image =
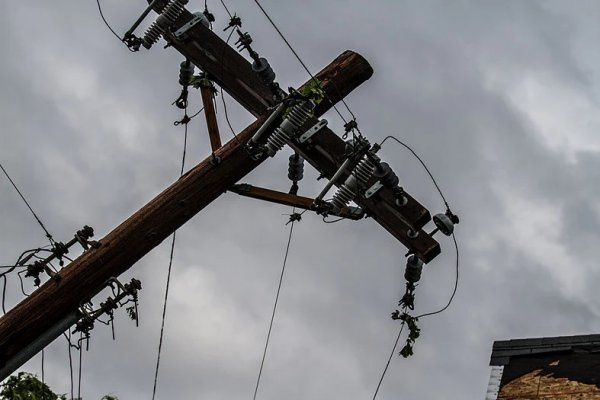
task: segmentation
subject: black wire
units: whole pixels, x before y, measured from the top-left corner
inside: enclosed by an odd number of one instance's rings
[[[103,21],[106,26],[110,31],[120,42],[123,42],[123,40],[113,29],[107,21],[105,17],[104,16],[100,2],[100,0],[96,0],[99,12],[100,15]],[[130,49],[129,48],[130,51],[135,52],[134,50]]]
[[[225,4],[223,0],[221,0],[221,3],[225,9],[230,18],[232,18],[232,15],[229,10]]]
[[[276,312],[279,297],[286,266],[288,256],[292,237],[294,224],[295,220],[291,220],[290,229],[282,268],[279,281],[275,300],[266,340],[261,362],[254,393],[253,400],[256,400],[257,393],[259,386],[265,360],[268,347],[273,324]],[[293,214],[295,211],[294,207]]]
[[[191,120],[192,119],[201,113],[204,109],[204,108],[203,106],[200,110],[188,118]]]
[[[453,232],[452,236],[455,247],[456,253],[456,272],[454,288],[450,298],[448,302],[445,306],[440,309],[436,311],[422,314],[417,316],[416,318],[420,318],[434,315],[438,314],[446,310],[451,304],[454,298],[457,291],[459,279],[459,250],[457,242]]]
[[[373,398],[373,400],[375,400],[379,390],[387,371],[390,364],[392,358],[395,353],[402,332],[405,325],[405,321],[402,321],[400,329],[397,336],[391,352],[386,364],[379,381],[375,392]]]
[[[390,136],[385,137],[379,145],[382,146],[388,139],[392,139],[405,148],[411,152],[415,158],[419,161],[426,171],[431,179],[442,199],[447,209],[450,209],[447,201],[437,182],[433,176],[429,169],[425,163],[415,151],[408,145],[395,137],[390,135]]]
[[[78,400],[81,400],[81,386],[82,366],[82,346],[79,346],[79,363],[78,382],[78,397],[77,395]],[[80,331],[80,335],[79,342],[81,342],[83,338],[83,332]]]
[[[152,399],[155,399],[158,376],[164,334],[164,330],[170,283],[176,237],[176,230],[172,236],[172,241],[170,251],[168,270],[164,300],[160,334],[159,341],[153,388]],[[188,130],[188,123],[185,123],[184,138],[184,143],[181,166],[180,176],[182,176],[184,171],[186,154]],[[187,114],[187,107],[184,112]]]
[[[223,104],[224,112],[226,121],[235,139],[239,144],[239,141],[229,119],[226,103],[225,101],[223,87],[219,85],[221,95],[221,99]],[[221,67],[220,80],[223,81],[224,71],[224,62],[226,46],[223,46],[223,50],[221,56]],[[227,37],[226,44],[228,44],[234,31],[233,29]],[[221,1],[224,5],[222,0]]]
[[[69,335],[68,354],[69,358],[70,378],[70,386],[71,400],[74,400],[74,390],[73,369],[71,349],[70,341],[71,333],[69,330]]]
[[[45,356],[44,349],[42,349],[41,352],[41,369],[42,387],[41,392],[42,396],[42,400],[45,400],[45,392],[44,388],[45,384],[45,368],[44,370]]]
[[[263,7],[258,0],[254,0],[254,1],[279,35],[302,66],[312,79],[314,82],[318,82],[314,76],[283,34],[269,15]],[[324,94],[327,99],[331,104],[334,109],[346,125],[347,121],[343,116],[329,96],[325,91]],[[352,116],[354,120],[356,119],[354,115],[342,96],[339,97],[341,101]]]
[[[10,182],[30,211],[40,226],[44,231],[51,244],[53,245],[54,241],[52,236],[32,208],[29,203],[19,189],[9,175],[0,162],[0,167]]]
[[[336,223],[345,219],[347,218],[341,217],[337,219],[333,220],[330,221],[326,220],[326,216],[322,216],[324,217],[322,219],[324,223],[326,223],[331,224]]]

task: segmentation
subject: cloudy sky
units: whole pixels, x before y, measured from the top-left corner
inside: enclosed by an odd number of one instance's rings
[[[600,224],[600,84],[599,29],[600,5],[595,1],[317,1],[287,2],[263,0],[264,5],[314,73],[347,48],[361,53],[374,66],[374,76],[347,98],[363,132],[373,143],[392,133],[415,148],[432,169],[461,223],[456,231],[461,253],[459,292],[446,313],[419,321],[422,333],[409,360],[394,356],[378,399],[482,399],[487,388],[491,344],[496,339],[599,333],[600,301],[597,295]],[[66,241],[86,223],[102,237],[178,177],[184,129],[172,126],[182,113],[170,104],[179,94],[177,77],[182,55],[158,46],[132,55],[103,25],[94,1],[1,1],[0,6],[0,159],[56,239]],[[371,399],[400,325],[389,317],[403,291],[404,248],[372,220],[323,224],[319,216],[306,214],[296,226],[258,399]],[[289,208],[237,197],[228,192],[178,231],[157,398],[247,399],[252,396],[287,240]],[[82,366],[82,397],[91,400],[111,392],[123,399],[151,399],[170,241],[166,240],[121,278],[141,278],[140,327],[136,329],[120,310],[116,320],[116,342],[107,327],[96,327]],[[9,265],[24,250],[45,244],[45,236],[6,179],[0,177],[0,263]],[[251,0],[228,0],[228,7],[242,17],[244,29],[253,35],[256,49],[270,60],[283,87],[300,85],[308,77]],[[453,287],[455,257],[451,241],[440,236],[443,253],[427,266],[417,293],[417,313],[433,311],[446,303]],[[389,141],[380,153],[396,170],[404,187],[434,213],[444,211],[442,202],[419,164],[402,148]],[[70,392],[67,344],[61,338],[46,349],[46,380],[56,392]],[[144,9],[145,1],[104,0],[104,13],[119,34],[124,32]],[[287,149],[243,180],[286,191]],[[190,123],[187,168],[196,164],[210,152],[203,117]],[[254,119],[227,97],[234,129],[240,130]],[[324,183],[308,170],[299,193],[314,197]],[[220,35],[228,19],[219,1],[207,1],[216,18],[215,29]],[[10,308],[22,299],[16,278],[11,278],[7,294]],[[22,369],[41,374],[39,354]],[[325,116],[339,133],[342,123],[333,112]],[[223,137],[231,138],[219,108]],[[199,95],[193,94],[190,109],[200,108]],[[189,10],[203,8],[203,1],[191,0]]]

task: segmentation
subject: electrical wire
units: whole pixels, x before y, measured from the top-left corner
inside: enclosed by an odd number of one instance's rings
[[[386,374],[389,366],[397,347],[400,338],[405,325],[405,321],[402,321],[400,329],[397,336],[391,352],[386,364],[379,381],[375,392],[373,396],[373,400],[375,400],[381,385]]]
[[[271,334],[281,289],[283,280],[288,257],[293,232],[294,224],[295,220],[291,219],[289,234],[286,247],[285,254],[277,290],[274,304],[270,322],[266,340],[259,371],[254,392],[253,400],[256,400],[258,390],[262,373],[267,351]],[[295,212],[295,207],[291,213],[294,214]]]
[[[166,284],[162,316],[157,358],[152,395],[152,399],[155,399],[158,377],[162,347],[164,335],[164,330],[166,315],[170,283],[176,238],[176,230],[172,236],[172,240],[171,244]],[[181,165],[180,176],[183,175],[185,164],[187,143],[188,131],[188,123],[185,123],[184,138],[184,142]],[[187,107],[184,112],[187,116]]]
[[[42,400],[45,400],[45,389],[44,391],[45,383],[45,371],[44,367],[45,361],[45,353],[43,348],[41,351],[41,371],[42,387],[41,392],[42,396]]]
[[[82,347],[80,344],[79,348],[79,363],[78,380],[78,384],[77,399],[81,400],[81,386],[82,366]],[[83,332],[80,331],[80,337],[78,342],[80,343],[83,339]]]
[[[426,171],[443,201],[447,210],[450,211],[450,207],[440,187],[427,165],[415,151],[408,145],[392,135],[386,137],[381,141],[380,146],[382,146],[390,138],[411,152],[414,157],[418,160]],[[455,247],[456,257],[456,274],[454,287],[448,303],[443,307],[437,311],[425,313],[418,316],[415,318],[420,318],[438,314],[446,310],[451,304],[456,294],[459,281],[459,249],[454,232],[452,236]]]
[[[10,176],[0,162],[0,168],[6,176],[23,201],[26,205],[38,223],[45,233],[52,246],[54,245],[54,241],[52,236],[46,228],[39,217],[34,211],[24,196]]]
[[[450,209],[447,201],[445,197],[436,180],[425,163],[417,153],[408,145],[394,136],[391,135],[384,138],[379,145],[382,146],[389,138],[395,141],[399,144],[404,147],[412,153],[415,158],[419,161],[424,168],[428,174],[437,190],[441,197],[447,209]]]
[[[228,8],[225,4],[223,0],[219,0],[221,1],[221,3],[225,9],[230,18],[232,18],[232,14],[230,12]]]
[[[99,13],[101,17],[101,18],[106,26],[115,37],[121,42],[123,41],[122,39],[115,31],[110,25],[106,19],[103,13],[102,6],[101,8],[100,0],[96,0]]]
[[[447,309],[451,304],[456,294],[458,286],[459,278],[459,249],[454,232],[452,236],[455,247],[456,253],[456,269],[455,282],[453,290],[449,300],[447,304],[439,310],[432,312],[425,313],[417,316],[416,318],[420,318],[434,315],[439,314]]]
[[[239,141],[230,121],[228,114],[223,88],[222,86],[219,86],[221,95],[221,99],[223,104],[224,112],[226,121],[231,132],[238,143]],[[223,46],[221,57],[221,67],[220,80],[223,81],[224,73],[224,62],[226,46]],[[226,44],[228,44],[235,30],[231,30],[226,40]],[[223,2],[223,0],[220,0],[228,12],[227,8]]]
[[[70,386],[71,400],[74,400],[74,388],[73,371],[73,367],[71,349],[70,339],[71,337],[71,333],[69,330],[68,357],[69,355],[70,380]]]
[[[264,15],[274,28],[290,50],[314,82],[318,82],[314,75],[311,72],[295,50],[290,43],[286,38],[270,16],[258,0],[253,0],[260,9]],[[332,100],[326,92],[323,93],[341,119],[343,120],[344,124],[348,123]],[[354,120],[357,120],[354,114],[346,102],[342,95],[340,99]],[[333,86],[338,93],[339,93],[334,84]]]

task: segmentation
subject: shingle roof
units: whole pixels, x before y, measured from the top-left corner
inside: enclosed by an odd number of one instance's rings
[[[600,351],[600,334],[594,334],[590,335],[566,336],[523,339],[503,340],[494,342],[491,356],[490,365],[495,366],[507,365],[510,361],[510,357],[532,354],[543,354],[570,351],[577,347],[596,348]]]

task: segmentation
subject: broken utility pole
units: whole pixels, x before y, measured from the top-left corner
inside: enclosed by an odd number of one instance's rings
[[[264,159],[254,160],[244,147],[246,143],[262,125],[268,115],[263,115],[226,144],[214,153],[222,160],[217,166],[209,156],[99,241],[99,247],[86,252],[60,271],[55,279],[49,280],[6,314],[0,318],[0,369],[3,373],[0,380],[4,379],[20,365],[11,364],[13,371],[8,371],[4,368],[12,359],[18,359],[21,364],[27,361],[26,353],[34,355],[71,325],[68,316],[76,312],[82,303],[90,299],[99,292],[110,278],[119,276],[191,218],[260,164]],[[366,60],[356,53],[346,52],[316,75],[323,83],[323,88],[333,101],[338,101],[372,76],[372,69]],[[332,105],[324,105],[315,110],[316,116],[324,113]],[[38,347],[34,353],[29,348],[37,342]],[[66,325],[61,329],[56,329],[62,320]]]
[[[258,119],[222,147],[212,105],[213,98],[209,88],[201,88],[205,109],[213,153],[99,241],[100,246],[84,253],[0,319],[0,381],[42,349],[81,317],[78,308],[101,290],[109,279],[120,275],[206,206],[228,190],[247,196],[355,219],[365,214],[371,217],[407,247],[410,253],[427,264],[440,253],[440,245],[423,228],[431,219],[429,211],[399,186],[397,175],[375,155],[380,146],[370,144],[363,136],[348,144],[327,127],[327,121],[317,119],[371,76],[373,71],[366,60],[352,51],[346,51],[305,84],[303,88],[319,87],[326,96],[309,111],[305,111],[306,122],[297,123],[298,137],[282,137],[283,124],[294,118],[296,107],[282,101],[286,95],[274,81],[274,73],[266,61],[250,48],[251,37],[238,31],[254,61],[252,65],[202,23],[201,13],[192,14],[183,8],[184,0],[153,0],[149,6],[163,15],[147,30],[143,40],[132,35],[139,19],[122,40],[135,51],[142,45],[148,49],[162,36],[191,63],[199,68]],[[278,148],[286,144],[318,170],[329,182],[319,196],[313,199],[245,185],[233,185],[267,159],[267,154],[252,151],[269,148],[271,157],[276,150],[268,147],[276,142]],[[322,199],[333,185],[339,187],[333,201],[329,203]],[[300,105],[313,104],[311,100],[304,99]],[[358,167],[370,169],[369,173],[361,173]],[[353,200],[360,208],[347,206]],[[257,61],[262,69],[256,70]],[[286,104],[288,113],[284,118]]]

